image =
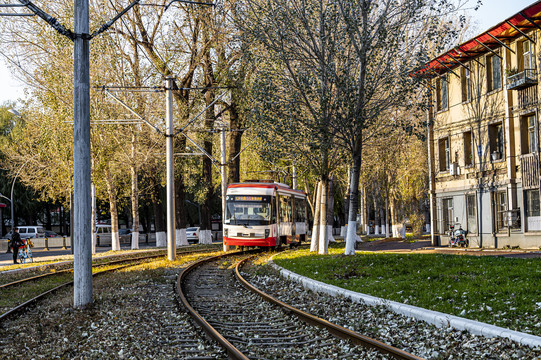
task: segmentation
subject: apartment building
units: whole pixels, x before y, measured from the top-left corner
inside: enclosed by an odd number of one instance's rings
[[[538,1],[513,16],[430,61],[423,73],[429,80],[433,107],[427,112],[430,179],[431,229],[434,241],[442,245],[448,244],[450,226],[461,227],[469,232],[470,247],[495,248],[511,247],[541,248],[539,125],[540,102],[539,77],[541,54],[541,1]]]

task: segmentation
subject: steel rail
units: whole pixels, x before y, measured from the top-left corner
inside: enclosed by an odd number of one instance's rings
[[[183,270],[178,277],[175,289],[178,297],[178,301],[184,306],[190,315],[209,337],[218,343],[227,353],[230,359],[237,360],[250,360],[245,355],[226,339],[195,310],[190,304],[184,295],[183,290],[183,284],[186,277],[189,273],[202,264],[222,258],[245,253],[246,252],[237,252],[231,253],[219,255],[198,261],[190,265]]]
[[[0,325],[1,322],[18,313],[33,304],[44,298],[48,295],[58,290],[73,284],[75,281],[69,281],[54,288],[50,289],[23,303],[15,307],[0,315]],[[132,266],[134,266],[137,264],[128,264],[125,265],[105,270],[92,274],[93,277],[99,275],[118,270]]]
[[[160,249],[158,254],[156,254],[145,256],[114,260],[97,263],[92,264],[92,268],[97,267],[111,265],[124,262],[155,258],[160,257],[166,255],[166,251]],[[6,288],[24,283],[28,281],[36,280],[42,278],[61,274],[65,272],[73,271],[73,267],[69,267],[71,268],[61,270],[54,272],[38,275],[14,281],[14,282],[3,284],[0,285],[0,289]],[[193,251],[177,251],[177,255],[192,254],[200,253],[204,252],[208,252],[208,250],[197,250]],[[100,258],[96,258],[95,260],[101,260]]]
[[[237,277],[242,284],[249,290],[266,300],[285,309],[289,312],[294,314],[303,321],[310,324],[325,328],[331,333],[338,337],[352,341],[357,344],[377,350],[388,354],[398,359],[413,360],[422,360],[424,359],[407,352],[381,342],[320,318],[289,305],[273,297],[258,289],[248,282],[240,273],[240,268],[248,261],[255,257],[251,257],[243,260],[237,264],[235,269]]]

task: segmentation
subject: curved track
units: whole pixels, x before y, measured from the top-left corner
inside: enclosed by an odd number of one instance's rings
[[[210,337],[214,338],[227,352],[231,359],[380,359],[392,357],[400,359],[420,359],[420,358],[375,340],[310,315],[281,302],[257,290],[243,279],[239,282],[234,274],[241,278],[238,268],[241,262],[249,258],[249,255],[236,253],[211,258],[193,264],[182,272],[177,281],[177,290],[180,300],[194,319]],[[231,266],[232,262],[238,262],[235,272]],[[261,301],[261,295],[265,298],[268,302]],[[307,322],[318,326],[307,326]],[[242,287],[241,282],[249,288]]]
[[[120,265],[113,268],[100,271],[93,273],[93,276],[101,275],[128,267],[137,265],[143,262],[164,256],[165,252],[161,251],[145,256],[139,256],[117,259],[108,260],[93,264],[92,267],[97,268],[107,266]],[[0,315],[0,323],[6,319],[15,315],[46,297],[48,295],[60,289],[73,284],[73,281],[69,281],[49,289],[26,301],[11,308]],[[25,284],[32,281],[39,281],[47,278],[61,275],[67,273],[73,272],[73,267],[66,269],[28,277],[4,284],[0,284],[0,289],[6,289]],[[198,250],[194,251],[187,251],[177,252],[178,255],[198,253],[199,252],[206,252],[209,250]]]

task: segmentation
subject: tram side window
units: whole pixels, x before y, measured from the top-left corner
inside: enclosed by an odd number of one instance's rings
[[[290,198],[285,196],[280,196],[280,222],[290,222],[291,220],[291,205]]]
[[[305,220],[305,201],[302,199],[295,198],[295,221],[298,222],[304,222]]]

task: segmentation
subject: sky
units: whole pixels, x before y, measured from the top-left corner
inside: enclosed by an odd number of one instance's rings
[[[478,11],[470,11],[474,22],[478,25],[478,32],[484,31],[525,8],[537,0],[482,0],[483,3]],[[24,84],[20,83],[18,80],[11,76],[10,71],[6,64],[6,59],[0,57],[0,104],[10,101],[16,101],[21,98],[24,98]],[[476,0],[469,0],[472,5],[476,4]],[[3,18],[2,21],[9,21],[9,18]]]

